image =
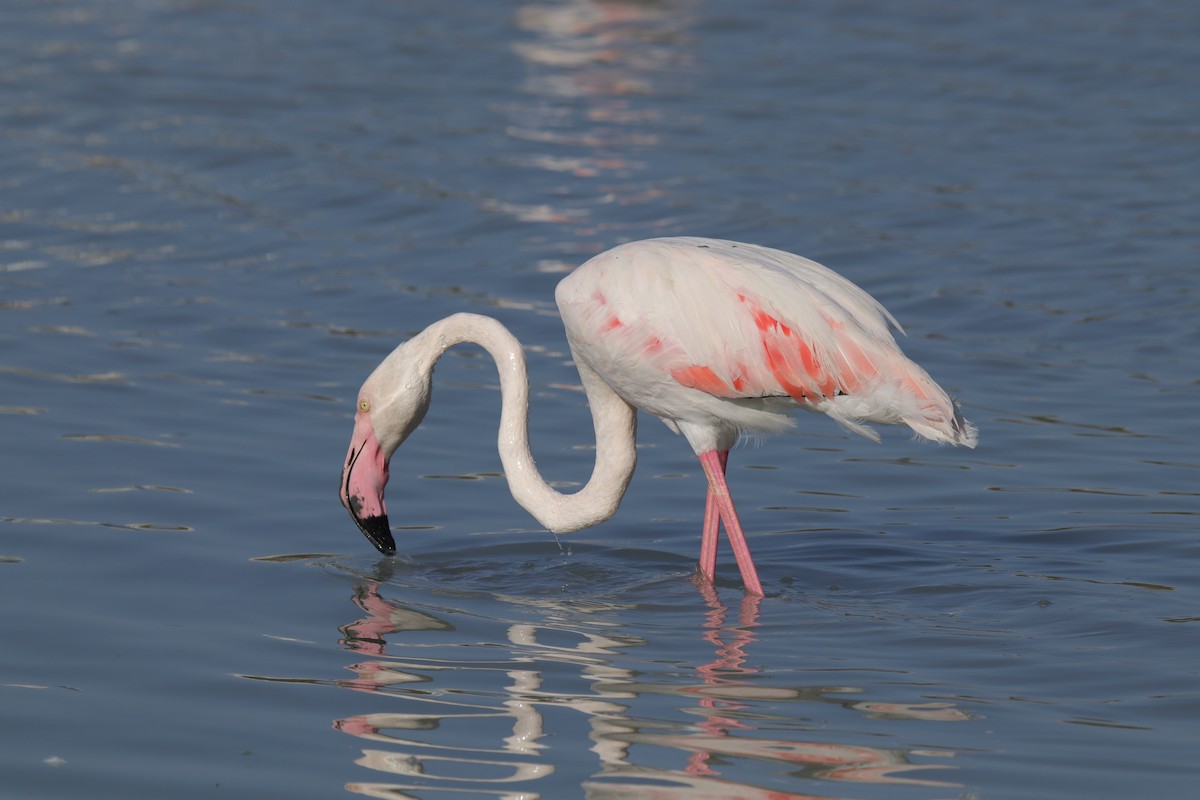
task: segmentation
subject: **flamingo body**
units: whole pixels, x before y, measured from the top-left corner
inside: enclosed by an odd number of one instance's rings
[[[879,303],[856,285],[816,262],[779,250],[723,240],[679,237],[642,241],[618,246],[589,260],[561,282],[555,295],[575,358],[588,364],[627,402],[658,417],[689,440],[696,452],[730,449],[741,433],[775,433],[794,424],[787,412],[796,407],[826,414],[856,433],[879,440],[862,422],[905,423],[926,439],[972,445],[975,431],[965,424],[949,397],[923,370],[902,354],[888,328],[900,326]]]
[[[701,574],[713,578],[718,530],[724,524],[749,593],[763,593],[725,478],[728,451],[743,434],[778,432],[794,424],[788,412],[797,407],[826,414],[848,429],[877,441],[879,436],[863,423],[906,424],[922,438],[974,447],[977,433],[927,373],[903,355],[888,328],[900,326],[881,305],[856,285],[818,263],[780,250],[721,240],[678,236],[623,244],[592,258],[560,282],[555,296],[592,412],[597,441],[597,463],[587,486],[571,496],[558,493],[541,479],[528,448],[528,385],[520,345],[496,320],[460,313],[435,324],[394,350],[364,383],[340,490],[342,501],[369,539],[384,553],[395,552],[382,497],[390,455],[422,419],[429,403],[430,373],[441,352],[459,342],[477,342],[496,358],[503,397],[499,450],[514,498],[549,529],[564,532],[602,522],[614,513],[634,471],[635,408],[650,412],[686,438],[699,457],[709,484],[700,560]]]

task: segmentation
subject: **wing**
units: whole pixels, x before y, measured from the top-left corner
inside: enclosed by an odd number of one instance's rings
[[[811,260],[770,248],[712,239],[671,237],[621,245],[590,260],[561,282],[555,295],[574,348],[629,401],[661,416],[679,387],[728,401],[785,397],[812,410],[823,411],[858,433],[877,438],[858,421],[906,422],[923,435],[943,440],[934,433],[956,417],[952,402],[927,374],[901,353],[888,327],[899,325],[879,303],[853,283]]]

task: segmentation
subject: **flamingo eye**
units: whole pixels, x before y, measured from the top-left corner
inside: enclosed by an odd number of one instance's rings
[[[360,411],[365,413],[370,411],[370,401],[364,398],[359,400],[358,407]]]

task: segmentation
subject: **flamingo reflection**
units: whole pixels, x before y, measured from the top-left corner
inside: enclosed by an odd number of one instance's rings
[[[913,757],[946,758],[954,754],[942,751],[913,751],[759,736],[761,729],[794,724],[796,713],[778,714],[775,707],[799,702],[834,704],[865,715],[952,721],[967,717],[943,704],[880,704],[827,696],[856,692],[852,687],[789,688],[762,684],[759,670],[748,665],[750,647],[755,643],[762,597],[741,596],[735,620],[712,586],[698,586],[707,607],[700,635],[713,649],[713,659],[695,668],[696,681],[684,686],[647,682],[645,675],[615,665],[626,652],[647,642],[617,633],[611,617],[626,608],[598,606],[604,620],[580,619],[588,612],[551,601],[501,598],[542,612],[542,623],[509,623],[504,648],[416,638],[453,631],[452,625],[430,613],[400,605],[382,597],[377,582],[357,586],[353,600],[366,616],[340,628],[346,649],[370,657],[350,666],[356,677],[338,684],[404,702],[403,711],[355,715],[334,722],[336,729],[374,744],[355,763],[394,778],[397,782],[351,783],[348,791],[372,797],[414,797],[410,792],[449,789],[500,798],[536,798],[556,768],[548,758],[546,712],[566,709],[584,720],[598,770],[579,777],[587,797],[664,799],[733,797],[814,800],[822,795],[795,793],[725,777],[721,771],[745,770],[745,763],[773,765],[774,779],[938,787],[956,786],[910,774],[915,770],[946,769],[946,764],[914,763]],[[633,713],[655,695],[672,695],[688,703],[677,710],[701,719],[690,727]],[[634,748],[651,748],[685,755],[677,769],[650,765]],[[456,648],[452,657],[420,657],[422,648]],[[388,638],[405,637],[403,656],[388,653]],[[554,690],[552,683],[583,682],[580,691]],[[456,688],[453,683],[464,680],[469,688]],[[482,651],[499,653],[489,661]]]

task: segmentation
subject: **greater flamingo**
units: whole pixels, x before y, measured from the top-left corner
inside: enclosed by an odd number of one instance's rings
[[[904,423],[923,439],[975,447],[976,431],[928,374],[902,354],[888,328],[901,328],[887,310],[857,285],[811,260],[779,250],[723,240],[683,237],[625,243],[589,259],[558,284],[556,300],[592,414],[596,440],[596,463],[586,486],[570,495],[552,489],[539,474],[528,443],[529,388],[522,345],[493,318],[461,312],[441,320],[392,350],[359,390],[353,434],[340,483],[341,500],[367,538],[385,555],[396,552],[384,501],[390,457],[420,423],[429,407],[433,366],[448,348],[464,342],[481,345],[497,363],[502,397],[498,447],[505,474],[515,500],[548,529],[561,534],[597,524],[614,515],[635,469],[636,408],[649,412],[686,438],[697,454],[708,482],[699,571],[710,583],[714,576],[719,526],[723,522],[748,593],[764,593],[725,479],[729,450],[743,434],[778,432],[794,424],[787,411],[797,407],[826,414],[849,430],[878,442],[879,436],[863,422]]]

